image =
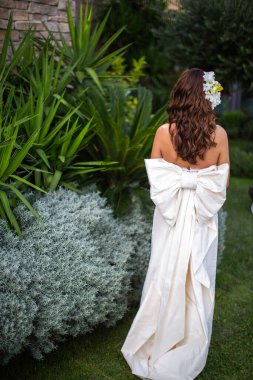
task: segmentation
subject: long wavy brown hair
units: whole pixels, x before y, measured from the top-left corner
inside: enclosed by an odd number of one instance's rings
[[[179,156],[184,160],[194,164],[197,162],[197,158],[204,159],[205,152],[210,148],[217,145],[214,141],[214,132],[216,128],[216,119],[210,101],[206,99],[203,89],[203,70],[196,68],[186,70],[182,73],[172,90],[167,110],[169,117],[169,130],[174,148]],[[171,125],[175,123],[175,127],[172,131]]]

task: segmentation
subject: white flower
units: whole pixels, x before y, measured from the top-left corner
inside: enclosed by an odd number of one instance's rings
[[[212,72],[204,72],[203,79],[204,77],[203,88],[203,89],[205,93],[205,98],[210,101],[212,105],[212,109],[213,109],[218,105],[220,104],[221,100],[220,93],[223,89],[223,88],[219,82],[215,80],[215,73],[211,71]]]

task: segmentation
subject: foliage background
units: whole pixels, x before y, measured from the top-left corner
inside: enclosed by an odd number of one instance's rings
[[[167,27],[167,0],[140,0],[134,1],[130,0],[110,0],[104,5],[99,5],[98,16],[100,20],[109,9],[111,9],[108,22],[105,28],[105,38],[107,38],[113,33],[121,27],[126,26],[123,34],[115,41],[113,46],[120,47],[130,43],[126,57],[126,62],[128,71],[131,64],[132,57],[139,59],[145,56],[146,66],[144,72],[145,76],[142,78],[141,83],[152,91],[154,98],[154,110],[159,109],[167,102],[170,89],[177,76],[173,69],[174,64],[171,60],[167,42],[164,38],[164,33]]]

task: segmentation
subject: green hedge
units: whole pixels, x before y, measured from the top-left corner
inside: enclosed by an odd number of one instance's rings
[[[248,152],[236,146],[232,146],[231,148],[230,146],[230,164],[231,162],[230,170],[231,176],[244,177],[253,178],[253,152]]]
[[[245,139],[249,140],[253,142],[253,120],[248,120],[245,124],[242,131],[242,137]]]
[[[244,124],[246,120],[246,116],[244,112],[235,110],[233,111],[226,111],[219,117],[218,122],[220,125],[224,127],[227,132],[228,136],[231,138],[238,138],[242,136],[243,132]]]

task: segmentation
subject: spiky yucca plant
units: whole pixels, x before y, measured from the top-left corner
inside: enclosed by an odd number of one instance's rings
[[[93,11],[92,6],[89,6],[87,1],[85,8],[80,3],[79,17],[74,21],[70,4],[68,1],[67,10],[68,22],[70,34],[70,41],[66,39],[64,35],[60,32],[60,41],[58,41],[53,33],[49,31],[50,39],[55,47],[58,55],[62,57],[63,61],[67,67],[74,66],[72,82],[76,92],[78,88],[81,92],[80,86],[86,86],[94,83],[103,93],[103,87],[100,81],[108,78],[106,72],[115,58],[120,56],[126,52],[128,45],[109,52],[109,50],[114,42],[126,27],[122,27],[105,41],[103,37],[103,33],[109,16],[110,10],[99,24],[93,25]]]
[[[6,220],[9,226],[15,229],[18,234],[21,235],[20,227],[12,210],[15,206],[18,200],[25,204],[27,208],[31,211],[36,218],[40,219],[37,213],[22,193],[20,188],[26,186],[32,187],[39,191],[44,191],[36,186],[18,171],[34,143],[39,133],[39,129],[35,129],[28,139],[23,139],[20,133],[21,126],[33,117],[29,113],[23,116],[21,110],[16,102],[16,88],[9,80],[12,71],[17,69],[19,63],[30,35],[27,34],[22,41],[17,49],[13,50],[11,57],[7,57],[8,48],[11,44],[12,14],[9,19],[1,54],[0,61],[0,217]]]
[[[113,204],[117,214],[121,214],[128,210],[131,201],[129,193],[134,192],[142,197],[146,197],[146,192],[142,193],[141,188],[147,179],[144,167],[144,158],[150,155],[154,135],[157,127],[165,121],[166,117],[165,109],[163,108],[153,115],[152,112],[152,95],[150,91],[144,88],[139,87],[135,98],[137,103],[134,107],[129,107],[129,97],[133,98],[127,89],[119,83],[108,87],[105,95],[94,91],[90,101],[88,112],[92,112],[94,119],[96,136],[94,140],[95,149],[88,149],[93,158],[117,162],[119,163],[94,178],[100,185],[104,191],[104,193]]]
[[[67,57],[66,46],[58,50],[52,39],[52,35],[45,39],[36,38],[31,30],[26,31],[18,47],[13,46],[11,39],[12,19],[12,13],[9,19],[0,59],[0,122],[0,162],[1,168],[0,181],[0,216],[8,221],[11,226],[21,233],[19,226],[12,211],[12,207],[18,198],[27,205],[37,218],[38,216],[22,194],[20,186],[31,186],[40,191],[40,187],[55,189],[60,183],[70,187],[70,182],[74,181],[80,174],[97,170],[105,170],[110,163],[96,162],[79,162],[78,157],[79,151],[88,143],[92,135],[92,116],[88,120],[79,109],[81,103],[86,100],[80,97],[78,91],[73,98],[73,107],[66,98],[66,93],[73,92],[73,84],[79,75],[76,69],[81,62],[84,69],[84,58],[80,51],[80,56],[68,61]],[[74,24],[69,8],[68,12],[70,27],[76,29],[82,24],[86,47],[89,51],[89,58],[93,53],[93,67],[87,67],[86,73],[95,78],[95,64],[99,65],[102,74],[102,62],[109,62],[118,53],[106,55],[110,42],[98,49],[97,45],[104,26],[99,27],[96,32],[85,34],[90,25],[91,19],[91,12],[86,8],[86,15],[79,24]],[[11,46],[11,56],[6,55]],[[88,89],[82,89],[82,94]],[[74,37],[72,29],[72,43]]]

